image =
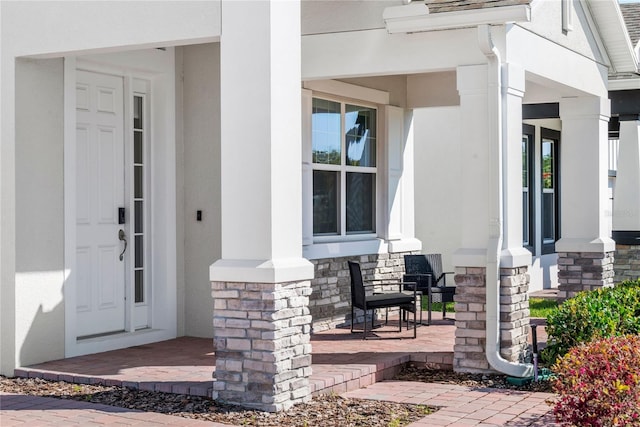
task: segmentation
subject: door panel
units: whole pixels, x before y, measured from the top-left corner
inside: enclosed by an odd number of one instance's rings
[[[118,207],[125,207],[124,148],[124,118],[123,79],[120,77],[77,70],[76,147],[76,239],[77,333],[78,337],[121,331],[125,330],[125,270],[126,258],[120,262],[119,255],[124,245],[118,238],[118,231],[125,226],[118,224]]]

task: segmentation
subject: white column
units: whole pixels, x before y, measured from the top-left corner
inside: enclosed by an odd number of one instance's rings
[[[460,221],[461,247],[454,252],[452,262],[454,266],[475,267],[486,267],[486,255],[488,238],[489,210],[488,204],[489,196],[489,157],[489,129],[488,98],[488,65],[458,66],[457,73],[457,86],[460,97],[460,168],[462,172],[460,190]]]
[[[633,245],[640,245],[640,116],[620,116],[620,129],[618,163],[614,193],[613,228],[613,238],[617,243]]]
[[[503,238],[501,260],[501,268],[527,266],[531,264],[531,253],[522,246],[523,239],[522,182],[522,101],[525,91],[525,75],[523,69],[513,64],[505,64],[503,68],[503,109],[502,113],[503,121],[503,209]]]
[[[214,281],[244,281],[271,283],[313,278],[313,265],[302,258],[301,123],[301,102],[300,1],[222,1],[221,61],[221,200],[222,222],[222,259],[211,265],[210,278]]]
[[[381,165],[384,169],[380,177],[387,182],[387,190],[384,198],[385,220],[383,236],[388,242],[390,252],[407,252],[421,249],[421,242],[415,238],[414,203],[414,152],[413,111],[393,106],[386,106],[384,110],[386,138],[386,152]]]
[[[0,374],[12,376],[18,358],[16,346],[15,259],[15,105],[15,59],[9,49],[5,49],[3,44],[0,54],[0,221],[0,343]]]
[[[613,240],[608,236],[607,217],[608,202],[607,198],[608,158],[608,122],[610,114],[609,100],[605,98],[591,97],[578,97],[574,98],[562,98],[560,102],[560,115],[562,122],[562,138],[560,152],[560,177],[561,183],[560,194],[561,220],[560,233],[562,237],[556,244],[556,252],[608,252],[616,249]]]

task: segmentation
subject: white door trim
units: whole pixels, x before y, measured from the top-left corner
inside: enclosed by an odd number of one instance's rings
[[[109,350],[174,338],[177,332],[176,277],[176,211],[175,102],[175,69],[173,49],[159,51],[151,49],[137,52],[129,52],[80,58],[66,57],[64,67],[64,110],[65,116],[64,131],[64,175],[65,279],[64,290],[65,312],[65,356],[69,357]],[[127,289],[128,298],[125,333],[77,341],[76,321],[76,262],[75,253],[76,231],[76,186],[75,182],[76,136],[76,72],[78,68],[91,71],[124,76],[125,116],[124,132],[129,138],[133,127],[130,122],[133,91],[131,83],[134,77],[150,81],[150,113],[153,118],[149,132],[154,148],[150,158],[149,173],[150,207],[149,236],[161,234],[154,244],[154,258],[150,263],[150,274],[154,279],[151,305],[152,311],[149,316],[152,328],[135,332],[132,327],[133,295],[129,296],[132,286]]]

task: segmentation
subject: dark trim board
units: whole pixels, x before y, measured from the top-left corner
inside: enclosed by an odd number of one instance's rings
[[[560,117],[559,110],[559,103],[541,103],[539,104],[522,104],[522,110],[523,120],[541,119],[558,118]]]
[[[636,89],[634,90],[614,91],[610,91],[609,95],[611,102],[611,110],[612,114],[616,114],[621,116],[630,115],[637,117],[640,113],[640,89]]]
[[[614,241],[618,244],[640,246],[640,231],[621,231],[613,230],[612,233],[612,237]]]

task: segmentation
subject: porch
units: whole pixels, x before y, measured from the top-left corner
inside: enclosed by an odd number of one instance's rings
[[[374,331],[381,339],[362,340],[362,333],[351,334],[348,328],[336,328],[311,335],[312,351],[312,374],[310,378],[310,387],[313,394],[336,392],[341,393],[359,389],[394,376],[404,364],[411,361],[428,363],[435,367],[451,369],[453,361],[453,348],[455,340],[455,326],[452,320],[441,318],[441,314],[434,312],[434,320],[431,326],[418,327],[416,339],[411,339],[413,330],[397,332],[397,319],[390,320],[388,325]],[[146,390],[205,396],[210,396],[212,389],[212,374],[216,365],[212,339],[185,337],[123,349],[53,361],[17,368],[14,375],[21,377],[34,377],[78,383],[102,383],[107,385],[124,386]]]

